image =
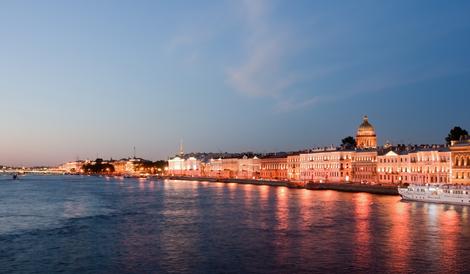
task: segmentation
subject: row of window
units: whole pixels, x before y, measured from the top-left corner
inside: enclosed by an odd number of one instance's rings
[[[449,168],[439,167],[429,168],[424,168],[422,169],[418,167],[418,168],[398,167],[399,168],[389,167],[381,167],[377,168],[378,173],[379,172],[388,172],[390,173],[395,172],[412,173],[410,172],[427,173],[437,173],[442,172],[442,173],[446,172],[447,173],[449,172]]]
[[[301,176],[302,176],[305,178],[310,178],[314,176],[319,177],[325,177],[323,178],[330,177],[343,177],[343,173],[337,172],[301,172]]]
[[[261,165],[262,169],[287,169],[288,165],[286,164],[263,164]]]
[[[352,159],[351,155],[347,155],[343,156],[311,156],[303,157],[299,160],[302,162],[309,161],[327,161],[350,160]]]
[[[470,179],[470,172],[464,173],[466,172],[456,172],[455,174],[455,178],[458,179]]]
[[[470,157],[456,157],[455,162],[455,166],[464,166],[462,167],[469,166],[470,168]]]
[[[394,181],[392,182],[408,181],[408,178],[410,178],[410,181],[413,182],[434,183],[446,183],[448,182],[448,178],[444,176],[432,176],[428,177],[424,176],[410,176],[388,175],[379,175],[379,180],[384,181]]]
[[[353,157],[353,161],[359,161],[368,162],[372,162],[376,161],[376,157]]]
[[[382,163],[399,163],[408,162],[409,158],[411,163],[412,161],[413,163],[418,162],[448,162],[450,161],[449,157],[446,157],[442,156],[440,157],[416,157],[408,158],[404,157],[384,158],[379,158],[379,162]]]
[[[353,171],[358,172],[374,172],[376,170],[375,167],[353,167]]]

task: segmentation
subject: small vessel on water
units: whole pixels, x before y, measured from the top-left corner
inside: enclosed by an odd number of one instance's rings
[[[17,175],[16,173],[12,175],[12,179],[14,180],[18,180],[18,173]]]
[[[411,184],[406,187],[398,187],[398,191],[403,200],[418,201],[425,202],[440,203],[462,205],[470,205],[470,186],[459,185],[449,184]]]

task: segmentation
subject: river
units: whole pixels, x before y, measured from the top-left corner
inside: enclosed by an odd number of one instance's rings
[[[124,179],[80,176],[23,176],[17,182],[3,175],[0,179],[0,273],[318,273],[412,273],[416,272],[439,273],[456,273],[470,270],[470,230],[469,207],[415,202],[402,202],[398,196],[383,196],[364,193],[348,193],[226,183]]]

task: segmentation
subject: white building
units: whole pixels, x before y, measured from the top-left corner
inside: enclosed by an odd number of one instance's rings
[[[186,159],[182,157],[176,156],[168,161],[168,173],[171,175],[194,176],[200,176],[201,174],[201,161],[197,159],[194,157],[190,157]]]

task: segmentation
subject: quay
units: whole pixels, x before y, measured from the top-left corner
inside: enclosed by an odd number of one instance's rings
[[[163,176],[162,179],[176,180],[199,181],[211,182],[232,183],[244,184],[263,185],[304,189],[313,190],[331,190],[345,192],[362,192],[383,195],[399,195],[398,192],[397,186],[376,185],[372,185],[353,183],[313,183],[311,182],[307,183],[278,180],[280,181],[270,180],[244,179],[221,178],[205,177],[174,176]]]

